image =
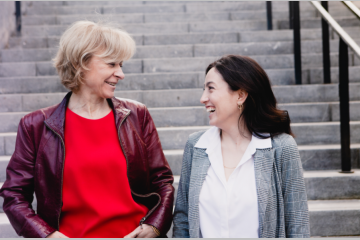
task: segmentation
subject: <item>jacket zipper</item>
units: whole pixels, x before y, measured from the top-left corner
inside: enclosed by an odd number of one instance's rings
[[[59,230],[60,220],[61,213],[62,209],[62,196],[63,180],[64,165],[65,159],[65,145],[63,140],[61,136],[57,133],[49,126],[45,123],[45,125],[55,133],[61,140],[63,147],[64,151],[63,158],[62,171],[61,182],[60,197],[61,195],[60,200],[60,209],[58,219],[58,223],[57,230]]]
[[[147,197],[153,195],[157,195],[159,198],[158,202],[146,215],[146,216],[141,219],[139,225],[142,225],[143,223],[147,218],[159,205],[161,200],[161,196],[157,193],[152,193],[143,195],[139,194],[136,193],[131,190],[131,188],[130,186],[131,193],[135,195],[135,196],[142,197]],[[127,165],[127,174],[128,172],[128,160],[126,154],[126,153],[123,148],[122,142],[120,138],[120,128],[122,124],[129,115],[130,114],[130,110],[125,116],[123,120],[121,122],[118,129],[118,136],[121,148],[125,157]]]

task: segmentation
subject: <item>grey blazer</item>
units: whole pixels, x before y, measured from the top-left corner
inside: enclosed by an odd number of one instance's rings
[[[266,149],[257,149],[254,156],[254,160],[256,183],[258,197],[259,221],[259,236],[262,238],[279,238],[281,237],[306,238],[310,237],[308,208],[302,166],[296,143],[292,136],[286,134],[282,134],[272,138],[272,148]],[[199,238],[199,195],[209,167],[210,162],[206,153],[206,149],[194,147],[204,131],[190,135],[185,147],[182,165],[182,170],[178,190],[174,214],[173,237],[179,237],[183,238],[188,237],[195,238]]]

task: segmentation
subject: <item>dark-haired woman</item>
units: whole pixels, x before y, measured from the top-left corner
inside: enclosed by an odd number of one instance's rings
[[[206,75],[203,94],[200,100],[205,106],[209,116],[210,123],[213,127],[204,132],[198,132],[190,135],[185,147],[181,175],[175,209],[173,235],[175,237],[255,238],[264,237],[272,238],[283,237],[309,237],[309,219],[306,193],[299,153],[290,128],[290,119],[287,112],[276,109],[276,101],[267,74],[252,58],[242,56],[228,55],[210,64],[206,70]]]

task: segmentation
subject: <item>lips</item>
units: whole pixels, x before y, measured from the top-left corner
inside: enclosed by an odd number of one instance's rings
[[[206,111],[211,113],[215,112],[215,107],[208,107],[207,106]]]
[[[116,83],[109,82],[105,81],[106,83],[114,87],[116,86]]]

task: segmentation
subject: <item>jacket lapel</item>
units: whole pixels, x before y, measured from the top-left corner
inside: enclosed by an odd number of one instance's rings
[[[191,238],[199,238],[199,234],[200,228],[199,223],[199,197],[202,186],[210,166],[210,162],[205,148],[194,148],[194,149],[192,165],[190,180],[189,199],[189,232]]]
[[[264,222],[264,218],[268,199],[268,195],[271,184],[271,179],[273,171],[274,155],[275,148],[269,149],[257,149],[257,150],[254,156],[255,176],[256,180],[256,184],[258,196],[259,224],[259,229],[260,239],[262,236]]]

